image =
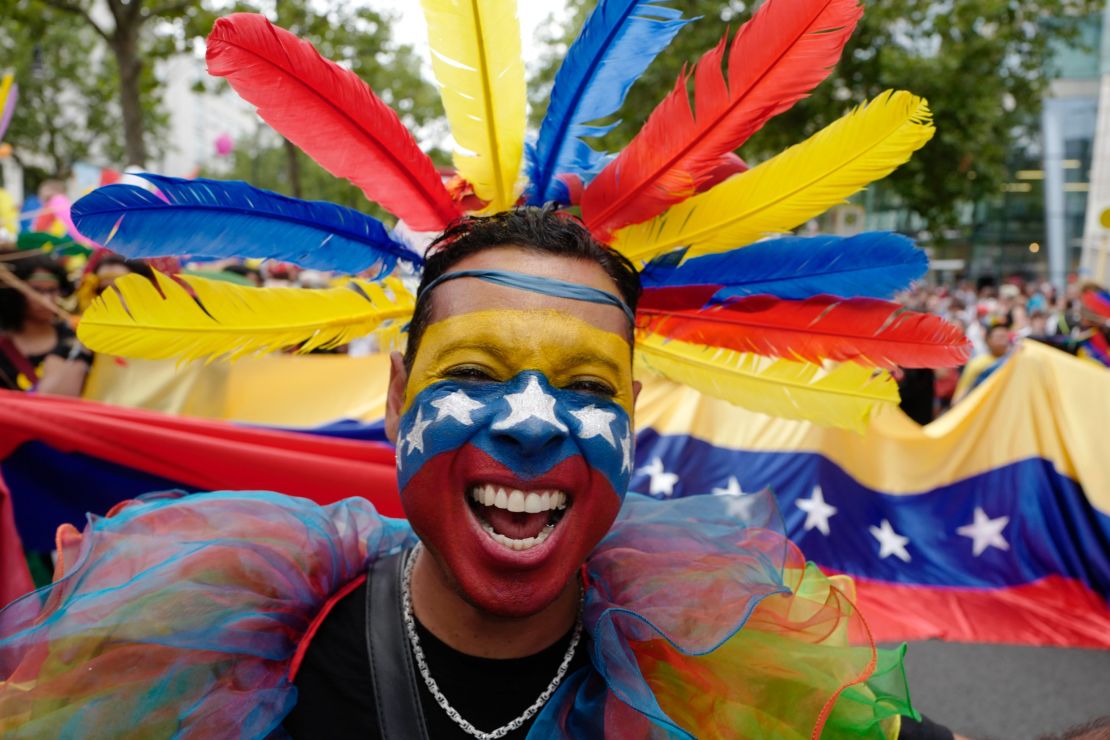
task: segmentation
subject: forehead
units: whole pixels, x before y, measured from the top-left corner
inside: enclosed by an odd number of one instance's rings
[[[624,313],[617,307],[546,295],[524,289],[493,284],[476,278],[461,278],[445,282],[435,288],[430,298],[429,324],[468,313],[504,310],[512,311],[531,310],[554,311],[571,316],[602,330],[627,338],[630,330]],[[480,269],[503,270],[576,283],[619,295],[619,288],[599,264],[587,259],[571,258],[529,250],[516,246],[504,246],[483,251],[460,260],[448,272]]]

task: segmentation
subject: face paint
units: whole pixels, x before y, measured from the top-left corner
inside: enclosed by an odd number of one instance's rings
[[[416,532],[453,577],[466,598],[484,611],[507,616],[532,615],[553,601],[612,524],[625,494],[632,466],[631,404],[631,351],[627,340],[566,314],[552,311],[502,311],[460,314],[428,327],[406,386],[406,406],[398,427],[398,475],[405,511]]]

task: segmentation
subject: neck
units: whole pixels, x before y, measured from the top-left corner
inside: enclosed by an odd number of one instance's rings
[[[503,659],[524,657],[538,653],[553,644],[572,628],[578,616],[579,600],[579,587],[576,579],[571,579],[556,600],[536,614],[520,618],[504,618],[479,610],[460,596],[440,566],[425,548],[420,548],[413,572],[411,588],[414,615],[419,622],[437,638],[459,652],[479,657]]]

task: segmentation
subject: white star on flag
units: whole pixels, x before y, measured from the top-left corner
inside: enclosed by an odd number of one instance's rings
[[[611,424],[616,418],[615,413],[591,405],[583,409],[570,412],[581,424],[579,435],[582,439],[587,439],[600,436],[608,442],[611,446],[616,447],[616,441],[612,433]]]
[[[438,411],[435,421],[439,421],[449,416],[465,426],[472,426],[471,412],[484,407],[483,403],[473,400],[461,390],[457,390],[446,396],[435,400],[430,403]]]
[[[910,562],[911,558],[905,546],[910,542],[909,538],[896,533],[888,520],[883,518],[880,527],[872,526],[868,529],[880,544],[879,558],[884,559],[893,554],[904,562]]]
[[[533,417],[546,422],[554,426],[560,431],[565,432],[569,431],[565,424],[556,418],[554,411],[556,399],[544,392],[535,376],[530,376],[527,387],[520,393],[506,395],[505,400],[510,404],[510,415],[492,425],[493,430],[504,430],[515,426]]]
[[[422,408],[418,408],[417,412],[417,416],[412,426],[403,440],[409,444],[409,454],[415,449],[423,453],[423,438],[424,430],[433,422],[430,419],[426,420],[422,418]]]
[[[655,457],[650,464],[640,469],[638,472],[647,473],[651,478],[649,486],[651,495],[658,495],[669,496],[673,495],[673,489],[679,478],[679,475],[665,471],[662,461],[659,457]]]
[[[754,494],[749,494],[744,492],[735,476],[730,476],[726,488],[713,488],[712,493],[716,495],[730,497],[727,507],[729,515],[746,522],[751,521],[751,508],[757,498]]]
[[[627,470],[631,472],[632,468],[632,437],[631,432],[627,432],[620,441],[622,452],[622,463],[621,472]]]
[[[837,507],[827,504],[824,499],[822,490],[820,485],[815,485],[809,499],[800,499],[795,502],[796,506],[807,514],[803,530],[808,531],[815,528],[827,537],[830,533],[829,519],[837,513]]]
[[[974,522],[960,527],[956,530],[958,534],[972,539],[973,556],[977,557],[990,547],[995,547],[1002,550],[1008,550],[1009,546],[1002,534],[1003,529],[1007,526],[1010,518],[1006,516],[1002,516],[996,519],[990,519],[982,508],[976,507],[974,513]]]

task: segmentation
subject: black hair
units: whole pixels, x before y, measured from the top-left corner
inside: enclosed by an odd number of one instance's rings
[[[151,280],[154,280],[154,274],[152,269],[149,264],[141,260],[124,258],[123,256],[115,254],[107,254],[97,262],[93,270],[94,274],[99,271],[101,267],[115,265],[124,267],[132,273],[138,274]]]
[[[447,272],[466,257],[494,248],[512,246],[534,252],[593,262],[599,265],[614,282],[622,299],[634,312],[641,293],[639,274],[633,264],[621,254],[598,242],[578,220],[569,215],[556,211],[553,205],[542,207],[520,207],[490,216],[466,216],[453,222],[426,250],[426,260],[410,326],[404,360],[406,369],[411,369],[422,335],[427,327],[431,312],[430,292],[424,292],[425,286]]]
[[[63,297],[68,296],[72,291],[72,286],[63,267],[43,254],[9,262],[13,275],[20,280],[27,281],[36,271],[45,271],[57,278],[60,292]],[[27,298],[18,289],[0,286],[0,330],[11,331],[18,331],[23,328],[28,308]]]

